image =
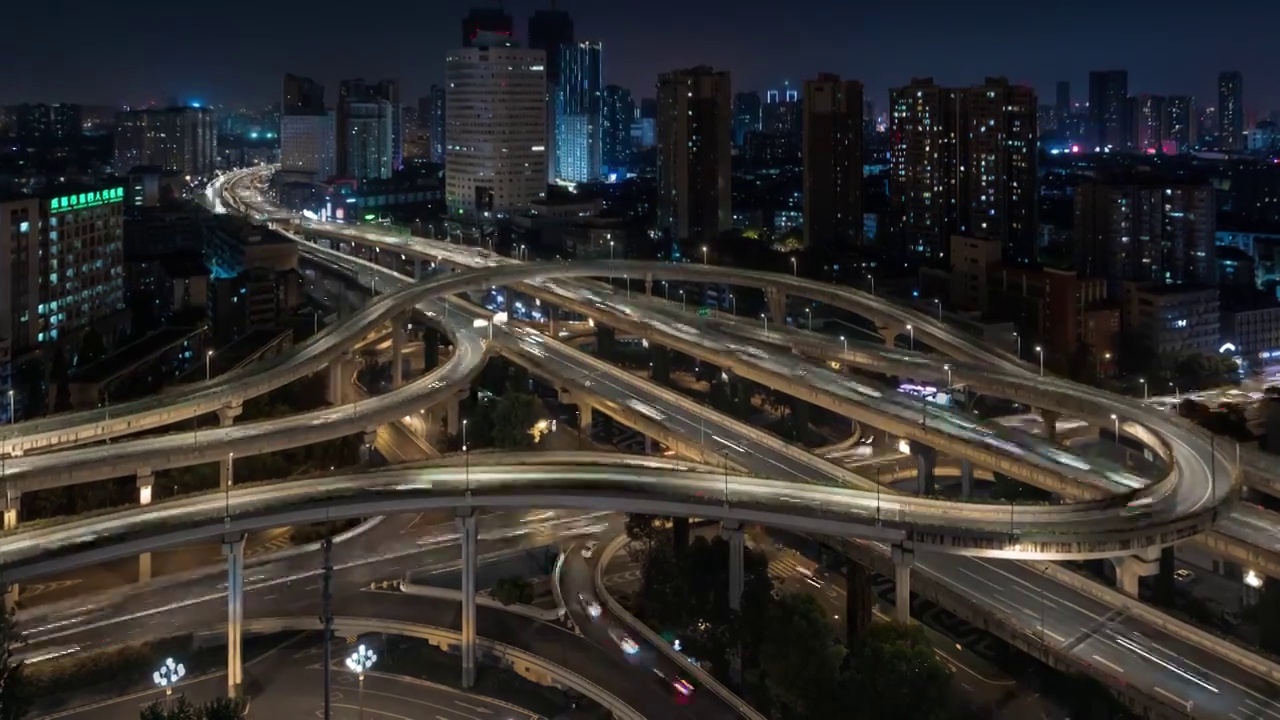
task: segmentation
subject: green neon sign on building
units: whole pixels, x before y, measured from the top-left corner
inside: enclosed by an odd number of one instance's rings
[[[68,195],[54,198],[50,200],[49,209],[51,214],[80,210],[123,202],[124,198],[124,187],[112,188]]]

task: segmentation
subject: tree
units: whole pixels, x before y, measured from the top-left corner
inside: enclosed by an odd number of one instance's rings
[[[493,597],[505,606],[516,604],[532,604],[534,597],[534,591],[532,583],[528,579],[517,577],[506,577],[498,580],[494,587]]]
[[[771,606],[759,651],[759,662],[767,689],[784,717],[822,718],[843,715],[840,700],[837,696],[840,664],[845,652],[842,647],[832,642],[830,625],[823,610],[812,595],[786,592]]]
[[[21,643],[21,637],[16,627],[15,609],[11,607],[0,613],[0,720],[19,720],[24,717],[30,708],[31,698],[24,665],[21,661],[14,661],[12,653]]]
[[[950,690],[951,670],[939,660],[922,627],[910,624],[889,622],[874,624],[851,651],[842,677],[843,699],[857,699],[855,716],[872,720],[889,717],[935,720],[946,717]]]
[[[647,564],[650,554],[655,546],[661,539],[664,534],[659,526],[662,520],[660,516],[649,515],[636,513],[628,513],[625,523],[625,532],[630,541],[627,549],[629,557],[635,562],[643,566]]]
[[[494,446],[501,449],[510,450],[531,448],[534,443],[532,429],[542,412],[541,401],[534,395],[509,390],[497,402],[492,404],[492,437]]]
[[[174,699],[166,701],[157,700],[144,707],[140,712],[140,720],[206,720],[201,708],[196,706],[184,695],[179,695]],[[230,716],[234,720],[241,716]]]
[[[200,720],[240,720],[245,717],[247,708],[245,702],[241,699],[233,699],[225,697],[218,697],[203,704],[200,709]]]

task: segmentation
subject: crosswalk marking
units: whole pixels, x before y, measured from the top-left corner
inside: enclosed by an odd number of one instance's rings
[[[291,532],[287,532],[265,543],[246,550],[245,555],[245,559],[285,550],[292,546]]]
[[[76,585],[83,581],[80,579],[72,579],[68,580],[61,580],[44,583],[37,583],[20,586],[20,596],[25,598],[62,589]]]

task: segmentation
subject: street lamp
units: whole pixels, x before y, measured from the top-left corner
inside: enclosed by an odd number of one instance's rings
[[[732,315],[736,317],[736,296],[730,292],[729,296],[730,302],[731,300]]]
[[[793,269],[793,277],[798,277],[798,271],[797,260],[793,255],[790,259]]]
[[[914,351],[914,330],[912,325],[910,324],[905,326],[909,334],[909,349]]]
[[[1042,346],[1039,345],[1035,346],[1035,350],[1039,356],[1040,372],[1040,376],[1044,376],[1044,355]]]
[[[847,338],[844,336],[839,336],[842,343],[843,348],[843,352],[848,353]]]
[[[1114,423],[1114,431],[1115,443],[1118,444],[1119,442],[1119,420],[1117,414],[1111,414],[1110,417]]]
[[[211,377],[211,358],[213,354],[213,350],[208,350],[206,353],[206,381],[209,381]]]
[[[1097,359],[1096,365],[1097,365],[1096,371],[1096,375],[1100,378],[1102,377],[1101,365],[1104,360],[1109,363],[1111,357],[1111,353],[1107,352]]]
[[[166,699],[172,695],[173,689],[177,682],[186,675],[185,666],[181,663],[175,662],[174,658],[168,658],[161,665],[159,669],[153,672],[152,678],[155,685],[165,690]]]
[[[873,275],[867,274],[867,276],[870,282],[870,291],[873,296],[875,295],[875,280]]]
[[[760,316],[763,321],[764,325],[764,331],[767,336],[768,330],[768,315],[762,312]]]
[[[704,259],[704,265],[708,265],[708,248],[705,244],[701,247]]]
[[[377,660],[376,654],[366,646],[362,644],[357,647],[345,661],[348,668],[357,674],[358,682],[358,718],[363,718],[363,684],[366,671],[370,669]]]
[[[1016,340],[1017,344],[1017,356],[1020,361],[1021,357],[1021,337],[1017,331],[1012,333]]]
[[[812,331],[812,312],[811,308],[807,307],[805,309],[808,318],[807,322],[809,331]]]
[[[467,492],[470,492],[469,479],[469,456],[467,438],[467,430],[468,420],[463,418],[462,427],[462,450],[464,454],[465,478],[465,487]]]
[[[682,289],[678,292],[680,292],[682,307],[682,313],[686,311],[687,307],[686,300],[686,292]]]
[[[1148,390],[1148,386],[1147,381],[1143,378],[1138,378],[1143,387],[1144,401],[1149,400]]]
[[[949,364],[944,364],[944,368],[947,374],[947,382],[948,390],[952,385],[952,366]]]
[[[935,298],[934,301],[937,307],[938,321],[941,322],[942,320],[942,311],[941,302],[940,298]]]

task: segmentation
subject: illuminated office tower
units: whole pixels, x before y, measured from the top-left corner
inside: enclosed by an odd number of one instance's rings
[[[575,183],[597,181],[602,175],[602,111],[603,107],[602,52],[600,42],[580,42],[563,48],[560,64],[561,76],[556,92],[557,97],[555,159],[557,180]]]
[[[636,115],[636,107],[630,90],[614,85],[604,87],[602,115],[602,161],[606,177],[612,175],[625,176],[630,164],[632,145],[631,131]]]
[[[732,108],[729,72],[700,67],[660,74],[657,88],[658,182],[658,226],[676,239],[689,240],[710,240],[732,227],[731,206],[731,142]]]
[[[477,222],[487,218],[504,217],[525,208],[535,200],[546,197],[547,152],[545,56],[541,50],[496,45],[463,48],[450,53],[447,58],[446,104],[447,108],[445,175],[449,219],[460,222]]]
[[[816,79],[805,81],[803,107],[803,184],[805,240],[808,246],[846,250],[860,244],[862,239],[863,121],[863,85],[855,81],[843,81],[837,75],[823,74]]]

